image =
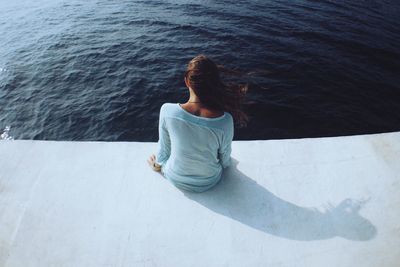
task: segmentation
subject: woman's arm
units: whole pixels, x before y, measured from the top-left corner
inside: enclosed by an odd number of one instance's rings
[[[159,128],[158,126],[159,131],[158,150],[156,159],[156,163],[162,166],[168,159],[170,155],[171,149],[171,143],[169,134],[165,121],[165,104],[163,104],[160,110],[159,121]]]
[[[234,134],[234,131],[233,120],[231,119],[228,130],[224,133],[222,144],[218,151],[218,156],[220,160],[220,162],[223,168],[225,168],[231,165],[231,150],[232,152],[231,146]]]

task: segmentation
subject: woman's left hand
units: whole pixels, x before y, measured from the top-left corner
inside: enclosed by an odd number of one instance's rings
[[[154,171],[159,172],[161,171],[161,167],[160,165],[156,163],[156,157],[153,153],[153,155],[151,155],[149,159],[147,161],[149,165]]]

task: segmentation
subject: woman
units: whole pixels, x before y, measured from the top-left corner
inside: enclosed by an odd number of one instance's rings
[[[248,118],[240,109],[244,96],[247,90],[247,86],[232,85],[226,86],[220,79],[219,67],[211,60],[202,54],[193,58],[189,63],[184,78],[185,83],[190,93],[189,99],[185,104],[175,103],[164,103],[160,109],[159,126],[159,136],[157,158],[154,154],[148,159],[148,163],[155,171],[159,171],[178,188],[194,192],[202,192],[211,188],[220,181],[223,169],[230,165],[231,144],[234,134],[234,119],[239,124],[245,124]]]

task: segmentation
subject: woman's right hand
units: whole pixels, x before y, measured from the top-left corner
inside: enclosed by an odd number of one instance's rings
[[[154,171],[159,172],[161,171],[161,167],[160,165],[156,163],[156,157],[153,153],[147,161],[149,165]]]

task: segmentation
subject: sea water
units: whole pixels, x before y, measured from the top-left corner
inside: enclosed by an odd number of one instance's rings
[[[235,79],[235,81],[250,84],[248,99],[244,107],[250,118],[247,128],[235,129],[235,139],[269,139],[348,135],[400,130],[400,1],[316,1],[312,0],[234,1],[189,1],[168,0],[164,1],[104,0],[72,1],[46,0],[22,1],[0,1],[0,129],[11,126],[10,135],[17,139],[66,140],[108,140],[157,141],[159,107],[166,102],[185,102],[189,95],[183,81],[183,73],[189,60],[202,52],[218,63],[250,74]]]

